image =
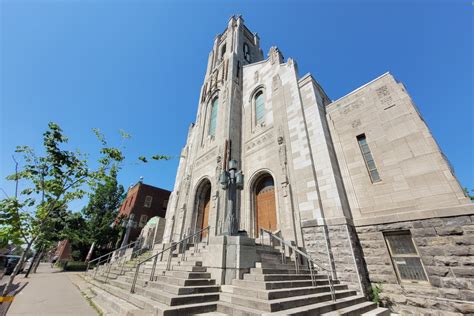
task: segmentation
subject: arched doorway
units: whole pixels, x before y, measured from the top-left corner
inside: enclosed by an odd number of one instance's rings
[[[196,207],[197,213],[196,211],[195,232],[205,228],[209,225],[209,215],[210,209],[211,183],[206,179],[199,185],[196,196]],[[201,238],[208,237],[208,231],[202,232]]]
[[[276,205],[275,196],[275,189],[273,177],[269,174],[265,174],[259,178],[256,182],[254,187],[255,205],[255,219],[256,221],[255,226],[256,230],[255,235],[259,237],[260,227],[270,231],[275,231],[277,228]]]

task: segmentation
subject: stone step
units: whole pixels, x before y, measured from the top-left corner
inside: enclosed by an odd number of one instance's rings
[[[191,279],[181,278],[169,276],[160,276],[155,276],[155,280],[160,282],[177,285],[182,286],[198,286],[211,285],[215,285],[216,280],[208,278],[195,279]]]
[[[211,274],[207,272],[197,272],[179,271],[175,271],[171,270],[169,271],[165,271],[164,275],[187,279],[209,279],[211,278]]]
[[[258,316],[262,316],[262,311],[251,308],[242,306],[237,306],[234,304],[230,303],[220,300],[217,304],[217,312],[223,313],[223,314],[227,315]]]
[[[295,269],[295,264],[292,262],[288,263],[281,263],[280,261],[276,262],[262,261],[264,262],[256,262],[256,268],[266,268],[270,269],[274,268],[289,269]],[[305,266],[299,265],[299,268],[303,269],[307,269],[307,267]]]
[[[390,310],[386,308],[383,308],[379,307],[375,309],[368,312],[362,314],[362,316],[390,316],[391,314]]]
[[[177,306],[169,306],[135,293],[133,294],[128,291],[112,286],[108,284],[104,284],[88,280],[90,283],[99,288],[118,298],[143,310],[140,314],[125,314],[128,316],[134,315],[139,316],[152,315],[167,316],[190,315],[197,313],[202,313],[215,311],[217,308],[217,303],[215,302],[196,303]]]
[[[300,269],[297,271],[293,265],[293,269],[277,268],[251,268],[250,270],[250,274],[309,274],[311,270],[304,269]],[[314,275],[317,275],[317,271],[313,271]]]
[[[337,309],[337,310],[321,314],[321,316],[358,316],[366,312],[373,310],[377,307],[375,303],[368,301],[364,301],[364,302],[346,307]]]
[[[173,294],[180,295],[185,294],[208,293],[212,293],[219,292],[221,286],[215,285],[208,285],[210,284],[203,285],[183,286],[156,281],[142,280],[137,280],[137,284],[143,287],[158,288]],[[123,281],[132,284],[133,278],[126,277],[128,278],[122,278]]]
[[[305,305],[284,310],[274,313],[264,313],[265,316],[270,315],[318,315],[339,309],[349,306],[361,303],[367,300],[364,298],[366,297],[353,295],[339,298],[335,301],[330,300],[322,302],[317,303],[313,303],[309,302]]]
[[[244,280],[265,281],[273,281],[294,280],[310,280],[312,275],[308,274],[244,274]],[[327,279],[327,276],[321,275],[315,275],[313,276],[317,279]]]
[[[266,312],[275,312],[289,309],[302,306],[324,302],[331,301],[331,293],[322,293],[284,298],[281,299],[267,300],[234,294],[225,293],[221,293],[220,299],[226,302],[255,309]],[[336,298],[343,298],[356,295],[356,292],[351,290],[336,291]]]
[[[243,296],[247,296],[267,300],[279,299],[284,298],[296,296],[301,296],[319,293],[330,292],[330,288],[327,284],[326,286],[311,286],[296,288],[291,288],[270,290],[256,289],[247,287],[229,286],[222,286],[222,291],[225,292],[232,293]],[[348,289],[347,285],[335,285],[334,287],[335,291],[342,291]]]
[[[267,282],[247,280],[239,280],[235,279],[232,281],[232,285],[243,287],[253,288],[258,289],[263,289],[270,290],[275,289],[294,288],[312,286],[311,280],[295,280],[273,281]],[[330,284],[327,279],[323,279],[321,280],[316,280],[316,286],[322,286]],[[336,285],[339,284],[339,281],[334,280],[332,283]]]
[[[115,296],[141,309],[148,311],[153,311],[157,309],[162,310],[166,310],[166,305],[160,303],[151,299],[142,296],[138,294],[134,294],[130,293],[130,289],[126,290],[117,287],[109,284],[100,283],[93,280],[88,280],[91,284],[109,293],[110,294]]]
[[[103,290],[96,286],[95,286],[90,289],[93,294],[94,292],[94,297],[91,298],[91,301],[101,310],[102,314],[106,315],[129,316],[127,315],[142,316],[149,315],[150,313],[122,299]]]
[[[219,300],[219,294],[214,292],[215,293],[204,293],[186,294],[178,295],[174,294],[164,291],[159,288],[155,287],[148,287],[135,286],[135,293],[145,297],[150,298],[163,304],[171,306],[200,303],[201,303]],[[130,290],[130,283],[117,280],[112,280],[110,284],[124,290]]]

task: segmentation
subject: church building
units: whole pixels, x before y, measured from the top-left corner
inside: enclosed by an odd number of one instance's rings
[[[226,29],[215,38],[201,90],[195,123],[190,126],[185,145],[181,153],[175,186],[168,203],[164,241],[175,242],[203,229],[201,239],[209,241],[209,247],[219,244],[226,248],[225,236],[243,236],[257,243],[265,242],[261,228],[269,231],[294,245],[314,258],[337,279],[369,297],[377,287],[383,302],[395,312],[427,313],[440,311],[442,315],[473,313],[474,287],[474,206],[463,191],[447,159],[440,149],[404,85],[388,72],[336,100],[332,100],[311,74],[300,75],[295,60],[284,57],[277,47],[272,47],[266,57],[260,47],[258,35],[245,26],[241,16],[230,18]],[[228,273],[221,274],[219,263],[209,262],[208,269],[220,284],[228,284]],[[244,247],[237,247],[236,258],[248,256]],[[233,190],[228,186],[230,174],[239,184]],[[239,279],[241,271],[237,271],[233,276]]]

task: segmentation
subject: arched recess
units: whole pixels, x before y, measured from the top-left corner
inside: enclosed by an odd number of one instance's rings
[[[195,218],[193,231],[198,231],[209,226],[209,214],[211,207],[211,182],[206,178],[204,178],[197,187],[195,197],[194,218]],[[201,235],[201,239],[208,236],[208,230]]]
[[[274,231],[278,229],[277,210],[277,206],[275,186],[275,182],[271,174],[267,172],[259,174],[252,187],[252,194],[254,217],[255,236],[258,237],[260,233],[260,227],[270,231]]]

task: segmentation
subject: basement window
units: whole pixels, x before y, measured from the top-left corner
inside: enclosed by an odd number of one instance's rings
[[[397,232],[385,232],[384,237],[395,269],[400,282],[405,283],[427,283],[428,281],[427,275],[411,235],[410,231],[399,231]]]

